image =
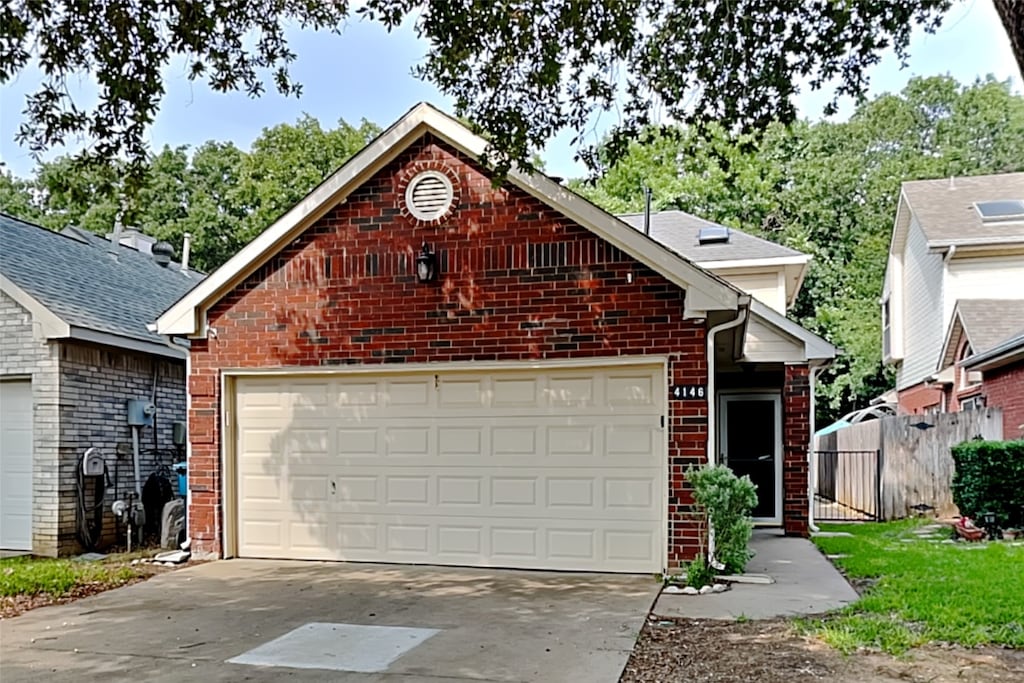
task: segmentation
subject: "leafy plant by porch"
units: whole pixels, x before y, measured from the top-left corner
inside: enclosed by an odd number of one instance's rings
[[[694,486],[694,500],[707,512],[710,524],[714,532],[714,559],[725,565],[724,573],[742,573],[751,556],[748,547],[753,527],[751,512],[757,503],[756,487],[748,476],[738,477],[726,465],[715,465],[698,468],[689,468],[686,473],[687,480]]]
[[[978,519],[986,512],[995,513],[996,524],[1002,528],[1024,525],[1024,440],[1008,441],[986,441],[978,440],[965,442],[953,448],[952,453],[956,468],[952,483],[953,500],[963,515]]]
[[[987,644],[1024,648],[1024,544],[992,543],[942,543],[950,537],[947,526],[928,529],[920,519],[878,524],[823,525],[823,530],[849,532],[853,537],[815,537],[814,541],[823,552],[836,556],[834,562],[863,593],[862,598],[842,611],[819,620],[802,620],[802,627],[845,653],[862,648],[879,649],[894,655],[927,643],[954,643],[968,647]]]

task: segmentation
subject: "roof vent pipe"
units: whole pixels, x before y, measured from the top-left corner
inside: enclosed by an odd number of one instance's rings
[[[187,272],[189,268],[189,264],[191,247],[191,235],[189,232],[185,232],[183,236],[182,256],[180,268],[182,272]]]
[[[645,201],[644,218],[644,235],[650,235],[651,206],[652,196],[652,189],[646,185],[644,188]]]
[[[112,257],[116,258],[121,239],[123,228],[124,203],[122,201],[122,204],[115,216],[113,231],[110,238],[110,243],[108,250]]]

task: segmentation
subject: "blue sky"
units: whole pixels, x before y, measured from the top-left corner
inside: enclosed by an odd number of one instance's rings
[[[353,124],[364,118],[386,127],[418,101],[426,100],[450,111],[452,105],[430,85],[411,77],[410,68],[423,57],[425,47],[408,24],[390,35],[377,24],[354,21],[341,37],[327,33],[295,33],[291,38],[298,57],[291,70],[295,79],[304,85],[302,98],[285,98],[272,91],[257,100],[238,93],[224,95],[208,90],[203,83],[188,81],[180,64],[171,66],[167,73],[167,94],[150,134],[150,144],[156,149],[166,144],[195,146],[207,140],[230,140],[246,150],[264,127],[295,120],[305,112],[317,117],[326,127],[341,118]],[[937,34],[930,36],[919,30],[912,41],[909,65],[902,70],[895,56],[889,55],[872,72],[872,94],[900,90],[911,76],[949,74],[964,83],[990,73],[1001,79],[1012,78],[1015,90],[1021,92],[1021,80],[1005,33],[989,0],[970,0],[955,5]],[[14,174],[29,176],[35,163],[27,151],[15,145],[13,138],[21,118],[25,95],[37,88],[39,73],[31,68],[0,90],[0,157]],[[542,155],[549,173],[568,177],[581,175],[584,169],[574,161],[568,133],[553,140]],[[817,120],[830,95],[824,92],[803,94],[798,100],[802,116]],[[853,102],[844,102],[839,117],[848,116]],[[69,150],[59,148],[47,156],[56,156]],[[86,81],[81,88],[87,98],[90,90]]]

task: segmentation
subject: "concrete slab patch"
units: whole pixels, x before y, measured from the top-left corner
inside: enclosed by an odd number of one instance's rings
[[[398,658],[438,633],[436,629],[312,622],[299,627],[275,639],[227,661],[227,663],[305,669],[321,669],[367,673],[383,672]]]

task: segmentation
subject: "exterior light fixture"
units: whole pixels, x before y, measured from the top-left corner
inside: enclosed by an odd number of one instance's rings
[[[421,252],[416,258],[416,274],[418,282],[423,283],[428,283],[434,281],[437,276],[437,261],[436,254],[431,251],[428,244],[424,241]]]

